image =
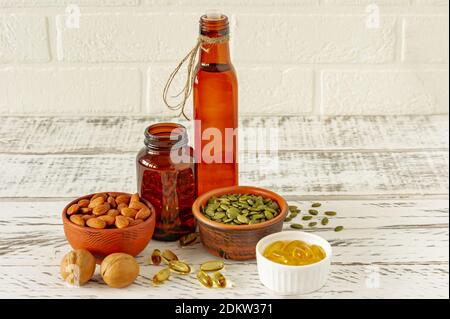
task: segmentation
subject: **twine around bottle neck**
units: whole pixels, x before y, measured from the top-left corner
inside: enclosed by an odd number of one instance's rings
[[[180,111],[180,115],[184,116],[188,120],[190,120],[185,113],[185,105],[190,95],[191,95],[195,78],[195,68],[197,64],[200,49],[207,52],[209,50],[203,47],[204,44],[221,44],[229,42],[229,35],[227,34],[219,37],[209,37],[205,35],[201,35],[199,36],[196,44],[190,52],[182,59],[174,70],[170,75],[165,85],[163,92],[163,101],[170,110],[176,111]],[[173,96],[175,98],[181,96],[181,101],[173,105],[169,103],[168,93],[174,79],[181,68],[187,61],[187,74],[185,83],[181,91]]]

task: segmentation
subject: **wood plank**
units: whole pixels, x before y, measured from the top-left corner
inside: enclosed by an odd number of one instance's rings
[[[140,298],[203,298],[226,299],[248,298],[252,299],[283,298],[274,294],[262,285],[255,275],[256,271],[256,265],[239,265],[227,264],[224,274],[234,283],[234,287],[223,289],[208,289],[201,287],[195,278],[195,273],[187,276],[172,276],[163,286],[155,287],[150,284],[150,279],[159,268],[152,266],[141,266],[141,274],[133,285],[124,289],[111,289],[104,284],[98,272],[98,268],[93,280],[81,288],[67,288],[60,278],[58,266],[0,266],[0,298]],[[290,298],[436,298],[449,298],[449,289],[448,264],[441,265],[402,265],[362,266],[358,265],[352,266],[333,265],[326,285],[318,291],[307,295],[291,296]],[[379,282],[379,286],[372,285],[369,276],[375,276]]]
[[[331,210],[337,212],[336,216],[330,218],[330,224],[326,227],[320,227],[328,230],[338,225],[343,225],[347,228],[352,229],[384,228],[397,229],[420,228],[447,228],[449,223],[449,200],[397,200],[349,200],[319,201],[323,205],[319,208],[315,208],[319,211],[319,219],[323,216],[323,212]],[[0,201],[0,229],[2,234],[17,233],[17,228],[30,228],[34,231],[45,231],[52,227],[61,227],[61,218],[60,213],[69,200],[59,200],[57,201],[22,202],[12,201]],[[289,205],[295,205],[302,211],[291,223],[306,223],[300,219],[307,214],[308,209],[313,201],[288,201]]]
[[[279,150],[350,150],[354,149],[369,150],[389,149],[393,150],[443,148],[448,149],[449,144],[448,137],[449,128],[448,115],[436,115],[434,116],[368,116],[364,117],[348,116],[329,117],[311,116],[244,117],[240,118],[241,137],[245,137],[250,141],[255,141],[255,135],[245,129],[254,128],[276,129],[279,135]],[[149,124],[164,121],[177,121],[189,127],[193,124],[178,118],[138,117],[23,117],[3,116],[0,128],[0,153],[48,154],[63,153],[87,153],[91,154],[135,152],[143,146],[143,131]],[[247,140],[243,140],[240,145],[246,145]]]
[[[333,262],[340,264],[410,264],[449,263],[448,236],[448,201],[424,201],[335,201],[325,202],[322,209],[332,209],[339,212],[338,217],[332,218],[329,227],[319,227],[312,231],[329,240],[333,247],[334,253]],[[0,256],[0,265],[6,266],[57,265],[63,254],[69,250],[60,221],[60,212],[65,202],[52,202],[31,203],[19,202],[0,202],[0,210],[6,213],[0,215]],[[139,259],[143,261],[145,256],[149,255],[154,248],[171,249],[181,256],[193,262],[200,262],[212,257],[199,245],[180,249],[176,243],[167,243],[152,241]],[[336,234],[332,229],[337,225],[345,225],[345,231]],[[301,207],[306,209],[310,203],[303,202]],[[292,230],[286,222],[285,231]],[[237,263],[243,265],[252,263]]]
[[[347,227],[345,231],[336,234],[333,230],[319,230],[314,232],[328,240],[333,246],[334,256],[333,261],[340,264],[417,264],[444,263],[449,261],[448,227],[444,228],[383,229],[351,229]],[[36,264],[57,265],[65,252],[70,251],[61,226],[49,227],[44,231],[38,231],[31,227],[19,229],[15,232],[3,234],[0,240],[0,252],[1,256],[0,265],[9,266],[20,265],[27,266]],[[212,257],[199,245],[194,249],[183,249],[184,253],[178,248],[176,243],[164,243],[152,241],[140,258],[150,255],[153,248],[170,249],[191,261],[207,260]]]
[[[327,228],[314,231],[331,242],[334,252],[332,271],[326,286],[319,291],[308,295],[294,297],[317,298],[448,298],[448,200],[397,200],[347,201],[323,201],[320,210],[335,210],[339,215],[331,222],[346,225],[346,230],[337,234]],[[181,249],[177,244],[153,241],[138,258],[142,271],[135,284],[127,288],[126,292],[108,288],[97,273],[92,281],[84,287],[75,289],[66,287],[59,277],[59,263],[62,256],[70,249],[64,237],[60,219],[60,212],[66,201],[25,202],[5,201],[0,202],[0,234],[0,297],[36,298],[40,297],[71,298],[170,298],[175,295],[180,298],[279,298],[264,287],[258,279],[255,262],[242,262],[226,261],[225,275],[233,282],[233,288],[222,290],[202,288],[196,281],[194,273],[188,276],[174,276],[162,287],[152,287],[149,280],[160,267],[146,266],[146,259],[154,248],[173,250],[178,256],[192,264],[195,270],[204,261],[212,258],[199,244]],[[304,211],[310,207],[311,201],[289,201],[290,205],[296,205]],[[370,276],[380,281],[378,286],[368,286]],[[289,225],[285,223],[285,230],[290,230]]]
[[[259,160],[254,154],[245,154],[240,162],[240,184],[254,185],[268,188],[285,195],[372,195],[395,194],[418,195],[448,194],[448,184],[449,160],[448,151],[398,152],[298,152],[283,152]],[[72,197],[97,191],[114,190],[135,192],[135,154],[95,155],[22,155],[2,154],[0,158],[0,175],[2,179],[0,186],[0,197]]]

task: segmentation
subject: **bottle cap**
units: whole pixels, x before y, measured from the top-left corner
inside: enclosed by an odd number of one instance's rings
[[[208,10],[206,13],[206,18],[212,20],[217,20],[221,19],[223,15],[217,10]]]

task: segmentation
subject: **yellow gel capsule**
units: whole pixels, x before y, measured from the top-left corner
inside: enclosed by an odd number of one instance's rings
[[[291,241],[277,241],[270,244],[266,247],[263,253],[263,256],[274,262],[286,265],[296,266],[300,266],[312,264],[320,261],[326,258],[326,254],[322,247],[315,245],[311,245],[303,241],[297,240]]]

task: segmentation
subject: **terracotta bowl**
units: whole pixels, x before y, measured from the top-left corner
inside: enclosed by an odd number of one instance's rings
[[[232,186],[213,190],[204,194],[197,198],[193,205],[193,213],[198,222],[199,229],[201,240],[204,246],[211,254],[228,259],[237,260],[248,260],[256,258],[256,245],[260,239],[268,235],[282,230],[284,220],[288,212],[288,206],[285,200],[279,195],[271,191],[259,188],[246,186]],[[216,222],[209,219],[201,213],[200,207],[205,205],[211,196],[219,196],[231,193],[259,195],[266,198],[269,198],[277,202],[281,210],[280,214],[268,221],[262,223],[251,225],[228,225]]]
[[[145,221],[139,224],[120,229],[116,228],[98,229],[80,226],[73,223],[68,219],[66,212],[69,207],[82,199],[88,199],[96,194],[91,194],[76,199],[66,205],[62,212],[62,217],[65,235],[71,246],[75,249],[85,249],[91,252],[97,258],[97,262],[101,262],[107,255],[118,252],[126,253],[135,256],[144,250],[152,237],[154,231],[156,216],[154,208],[151,204],[143,199],[140,200],[149,207],[152,213]],[[120,194],[132,195],[131,194],[114,192]]]

